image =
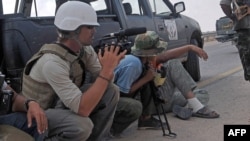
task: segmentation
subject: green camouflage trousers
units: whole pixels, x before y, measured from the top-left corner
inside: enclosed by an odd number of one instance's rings
[[[243,68],[244,72],[244,77],[246,81],[249,81],[250,79],[250,29],[239,29],[241,30],[237,30],[238,38],[237,44],[236,45],[238,49],[239,53],[239,54]]]

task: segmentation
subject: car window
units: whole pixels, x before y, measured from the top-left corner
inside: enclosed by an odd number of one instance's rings
[[[141,9],[140,8],[138,0],[123,0],[122,3],[126,14],[129,15],[143,15],[143,10]]]
[[[32,17],[36,17],[51,16],[55,16],[56,4],[55,0],[32,0],[31,12],[29,16]],[[19,13],[19,9],[15,9],[15,7],[20,8],[20,6],[23,1],[24,0],[2,0],[3,4],[3,14],[10,14]]]
[[[171,1],[173,4],[179,2],[183,1],[181,0],[171,0]]]
[[[11,14],[15,13],[15,6],[16,0],[2,0],[3,6],[3,14]]]
[[[90,5],[95,9],[93,10],[98,11],[107,10],[107,6],[106,5],[105,0],[100,0],[96,1],[90,2]]]
[[[168,15],[172,13],[170,9],[163,1],[164,0],[149,0],[152,11],[155,15]]]
[[[31,17],[36,17],[51,16],[55,16],[56,4],[55,0],[33,0],[31,12]]]
[[[97,0],[95,1],[91,1],[90,4],[96,12],[98,16],[99,15],[114,15],[113,9],[111,5],[111,2],[113,1],[101,0]]]

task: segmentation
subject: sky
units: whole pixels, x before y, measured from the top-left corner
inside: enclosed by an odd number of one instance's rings
[[[216,20],[223,16],[225,16],[219,5],[220,0],[170,0],[174,3],[176,2],[183,1],[185,4],[186,10],[183,12],[181,13],[190,17],[191,17],[199,22],[202,32],[206,32],[215,31],[215,26]],[[14,0],[1,0],[5,3],[9,3],[6,5],[11,5],[11,1],[13,3]]]
[[[193,18],[198,21],[201,27],[202,32],[216,31],[215,30],[215,26],[216,20],[220,18],[221,17],[225,16],[225,15],[221,9],[220,4],[220,0],[182,0],[185,4],[186,9],[182,14],[189,16]],[[174,2],[178,2],[181,0],[171,0]]]

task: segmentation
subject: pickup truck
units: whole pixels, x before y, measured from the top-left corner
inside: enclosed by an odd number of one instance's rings
[[[144,27],[148,30],[154,30],[159,34],[161,38],[168,42],[168,49],[176,48],[188,44],[194,44],[203,49],[203,42],[202,33],[198,22],[191,18],[181,14],[185,10],[185,6],[184,2],[178,2],[173,4],[168,0],[80,0],[90,4],[96,11],[100,25],[100,26],[95,29],[97,30],[93,44],[94,48],[98,46],[102,37],[110,33],[113,33],[132,28],[140,27]],[[17,92],[21,92],[21,78],[23,69],[26,63],[34,53],[36,53],[44,43],[50,43],[56,41],[57,34],[54,24],[54,15],[59,5],[68,0],[0,0],[0,44],[0,60],[1,70],[6,76],[7,81]],[[200,80],[200,74],[199,59],[194,52],[190,52],[180,58],[184,66],[196,82]],[[133,42],[135,35],[134,35],[127,38]]]
[[[216,19],[216,35],[217,33],[216,37],[215,37],[218,42],[226,42],[231,41],[234,45],[237,40],[236,30],[235,32],[233,29],[233,22],[229,17],[225,16],[224,17],[220,17],[217,21]]]

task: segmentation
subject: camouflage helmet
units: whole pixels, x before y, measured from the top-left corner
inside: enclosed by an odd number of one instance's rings
[[[164,50],[165,50],[167,46],[167,42],[162,41],[159,36],[158,36],[156,32],[152,31],[147,31],[147,32],[143,34],[137,35],[135,39],[134,46],[132,48],[132,54],[136,56],[146,57],[151,56],[155,56],[160,53]]]

